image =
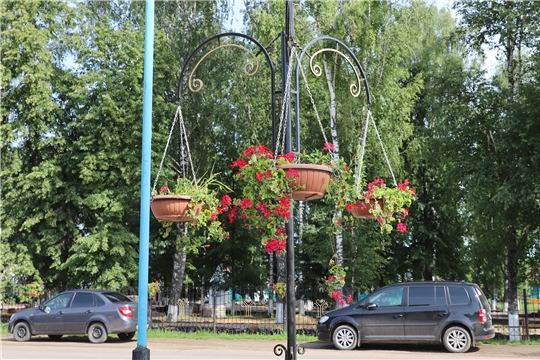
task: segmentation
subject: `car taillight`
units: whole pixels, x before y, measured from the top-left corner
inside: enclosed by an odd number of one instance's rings
[[[121,315],[128,317],[132,317],[132,310],[130,306],[124,306],[126,307],[122,307],[118,308],[118,312],[119,311]]]
[[[488,321],[488,318],[486,309],[480,308],[479,311],[478,320],[480,323],[484,323]]]

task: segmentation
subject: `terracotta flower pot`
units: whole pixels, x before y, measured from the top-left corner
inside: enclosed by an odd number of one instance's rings
[[[202,205],[194,206],[191,201],[191,197],[184,195],[156,195],[151,200],[151,210],[157,220],[172,222],[186,222],[194,220],[194,216],[186,216],[186,211],[194,208],[196,216],[202,209]]]
[[[292,198],[297,201],[314,200],[322,198],[326,192],[326,186],[329,184],[332,171],[330,167],[322,165],[306,164],[284,164],[276,166],[285,170],[294,169],[298,171],[299,177],[295,179],[294,187],[298,187],[298,190],[294,191],[292,195]]]
[[[368,219],[374,219],[374,215],[369,212],[375,207],[375,201],[377,201],[379,207],[384,209],[384,201],[381,199],[376,200],[374,199],[370,199],[368,204],[364,201],[366,200],[362,198],[357,200],[356,206],[349,210],[355,218]]]

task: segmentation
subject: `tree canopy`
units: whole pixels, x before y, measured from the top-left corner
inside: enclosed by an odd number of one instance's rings
[[[294,1],[295,30],[294,43],[300,49],[317,36],[330,36],[345,42],[364,68],[372,100],[371,109],[386,155],[373,128],[368,131],[363,173],[366,181],[380,176],[390,182],[389,162],[398,181],[407,178],[418,194],[407,219],[408,232],[381,235],[374,221],[358,220],[323,201],[306,202],[296,214],[295,237],[299,288],[317,287],[335,254],[342,251],[343,266],[347,268],[346,286],[362,292],[395,281],[443,279],[476,281],[489,293],[502,290],[505,279],[510,285],[505,289],[514,303],[519,285],[540,280],[538,235],[540,228],[539,139],[540,60],[538,36],[540,4],[533,1],[455,2],[459,22],[448,9],[438,8],[423,1],[335,1]],[[131,290],[137,288],[144,37],[144,2],[114,1],[1,1],[1,192],[0,291],[6,296],[16,287],[37,281],[51,288],[86,287]],[[231,30],[231,1],[173,1],[156,2],[153,103],[152,178],[161,170],[159,186],[174,184],[182,160],[179,133],[173,131],[168,152],[163,154],[177,108],[180,104],[198,177],[214,173],[236,193],[242,193],[230,165],[248,145],[272,145],[272,105],[276,107],[278,121],[281,98],[281,44],[278,36],[285,25],[285,1],[245,1],[243,30],[265,46],[276,73],[276,102],[272,104],[271,68],[259,50],[243,38],[223,38],[194,54],[189,68],[204,85],[200,92],[191,91],[179,74],[191,53],[207,38]],[[173,287],[189,282],[199,286],[207,284],[218,267],[224,270],[223,286],[272,286],[269,272],[276,273],[275,259],[266,253],[255,233],[223,217],[231,238],[223,242],[187,242],[182,233],[191,227],[168,230],[151,218],[150,277]],[[317,57],[323,76],[313,76],[306,56],[301,66],[309,83],[299,77],[300,146],[304,152],[323,148],[321,129],[339,148],[339,154],[353,167],[358,166],[358,150],[368,109],[366,88],[357,99],[349,91],[355,77],[350,66],[334,52]],[[498,50],[498,66],[491,77],[484,69],[484,47]],[[244,70],[256,58],[261,66],[254,76]],[[341,229],[336,233],[336,215]]]

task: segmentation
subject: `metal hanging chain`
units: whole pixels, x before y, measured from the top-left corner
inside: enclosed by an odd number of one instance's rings
[[[371,117],[371,122],[374,128],[380,144],[387,164],[393,180],[396,187],[398,185],[392,168],[384,146],[373,117],[371,111],[368,109],[366,120],[364,127],[362,141],[360,146],[358,152],[360,152],[359,157],[359,164],[356,173],[356,188],[358,193],[360,191],[360,187],[361,179],[363,168],[363,160],[365,153],[365,148],[366,142],[369,123]]]
[[[195,172],[195,168],[194,168],[190,149],[188,139],[187,133],[183,117],[181,110],[179,105],[180,123],[181,131],[183,132],[183,136],[185,147],[186,145],[187,154],[189,162],[189,166],[190,166],[192,171],[193,181],[195,185],[196,188],[198,188],[198,185]]]
[[[364,126],[363,133],[362,142],[360,143],[358,148],[357,153],[359,157],[359,164],[357,168],[356,175],[356,189],[358,194],[360,191],[360,187],[363,168],[363,161],[365,153],[365,148],[366,142],[369,123],[370,110],[368,108],[368,113],[366,117],[366,121]]]
[[[299,64],[300,72],[301,74],[311,101],[319,125],[322,133],[323,137],[325,143],[328,143],[327,137],[326,137],[323,125],[321,120],[311,91],[303,68],[301,64],[300,65],[300,60],[298,54],[297,55],[297,60]],[[333,153],[332,149],[330,151]]]
[[[395,186],[397,187],[398,185],[394,174],[388,157],[384,146],[379,133],[373,117],[372,115],[371,117],[371,112],[367,113],[370,115],[372,121],[373,127],[374,127],[380,144],[388,166]]]
[[[285,88],[282,94],[282,106],[280,116],[277,138],[276,139],[277,144],[276,149],[276,155],[281,151],[280,150],[284,151],[285,147],[286,135],[286,129],[285,112],[288,101],[286,101],[287,97],[290,96],[290,90],[292,74],[292,62],[294,55],[296,51],[295,47],[292,47],[291,52],[289,59],[289,68],[287,74]],[[274,166],[275,164],[278,156],[274,156]],[[281,140],[281,135],[283,132],[283,137]]]
[[[195,184],[197,184],[195,173],[193,165],[188,141],[187,140],[187,132],[186,132],[183,118],[181,110],[181,106],[179,105],[176,112],[167,141],[166,145],[160,164],[156,178],[153,186],[152,193],[154,193],[157,185],[158,181],[163,165],[164,161],[170,142],[174,128],[175,124],[180,118],[180,130],[181,142],[184,141],[187,149],[188,157],[189,161],[192,171]]]

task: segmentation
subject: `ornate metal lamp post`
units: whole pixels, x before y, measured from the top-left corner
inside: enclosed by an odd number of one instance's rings
[[[368,106],[370,102],[370,94],[365,74],[358,60],[349,47],[339,40],[326,36],[317,38],[311,41],[301,50],[296,67],[294,81],[287,83],[291,78],[292,65],[289,61],[294,60],[291,53],[299,47],[294,41],[294,28],[293,5],[292,0],[286,0],[286,7],[285,30],[281,32],[281,91],[275,91],[275,72],[273,63],[265,47],[252,37],[238,33],[225,33],[211,37],[200,44],[188,57],[182,69],[178,84],[178,99],[182,100],[183,90],[186,86],[192,92],[199,92],[204,85],[202,80],[196,77],[196,71],[200,64],[212,53],[220,49],[231,48],[241,49],[250,55],[252,59],[244,68],[246,75],[251,76],[258,72],[259,66],[258,54],[262,53],[270,69],[271,81],[271,110],[273,141],[274,150],[276,150],[276,127],[275,95],[281,93],[285,111],[282,115],[285,127],[283,152],[292,152],[292,138],[291,105],[294,101],[295,109],[294,113],[296,134],[295,138],[296,152],[300,152],[300,138],[298,72],[303,57],[307,55],[310,59],[310,67],[314,75],[318,76],[322,74],[320,67],[312,64],[315,57],[325,52],[331,52],[344,58],[354,72],[356,79],[356,83],[350,85],[350,92],[353,97],[359,97],[362,82],[366,91]],[[285,355],[285,360],[295,360],[297,354],[303,354],[305,350],[304,345],[296,345],[295,268],[294,245],[294,214],[291,208],[290,219],[286,225],[287,240],[286,251],[287,345],[277,345],[274,349],[274,353],[278,356]],[[232,42],[221,42],[227,38],[240,38],[253,44],[258,50],[256,54],[244,45]],[[312,46],[321,41],[327,41],[333,43],[336,48],[323,48],[310,55],[308,51]],[[204,54],[193,67],[189,68],[196,54]],[[146,325],[146,318],[139,316],[139,328]],[[144,351],[138,358],[149,359],[149,351]],[[206,51],[206,47],[218,41],[218,45]],[[342,47],[346,53],[339,51]],[[290,91],[285,91],[290,87]]]

